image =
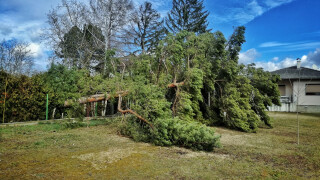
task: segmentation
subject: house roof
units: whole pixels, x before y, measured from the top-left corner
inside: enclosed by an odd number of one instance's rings
[[[320,79],[320,71],[318,70],[302,67],[299,69],[297,69],[297,66],[294,66],[290,67],[281,69],[271,72],[273,74],[279,74],[282,80],[283,79],[299,79],[300,76],[300,79],[306,79],[311,80]]]

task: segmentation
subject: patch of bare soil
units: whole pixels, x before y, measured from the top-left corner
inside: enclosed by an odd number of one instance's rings
[[[211,157],[216,158],[220,160],[230,159],[231,158],[230,155],[226,154],[217,153],[211,152],[197,151],[193,151],[188,149],[172,146],[174,147],[169,147],[163,148],[161,148],[166,150],[163,152],[168,152],[167,154],[169,158],[187,158],[204,157]]]
[[[120,160],[130,156],[134,153],[140,153],[130,148],[126,148],[122,149],[118,148],[110,148],[106,151],[103,151],[95,153],[91,153],[83,154],[79,156],[73,156],[73,158],[77,158],[81,160],[90,162],[94,168],[98,169],[97,170],[105,168],[107,168],[108,165],[115,162],[120,161]]]
[[[76,158],[87,162],[90,162],[94,168],[98,170],[106,168],[112,164],[122,160],[135,154],[143,154],[147,153],[147,149],[146,148],[152,145],[145,143],[138,143],[131,140],[129,138],[123,137],[116,135],[112,135],[107,138],[109,139],[107,140],[115,142],[120,146],[116,147],[111,147],[106,149],[108,150],[98,152],[86,153],[72,156],[72,158]]]
[[[250,135],[240,134],[242,135],[231,135],[226,133],[222,135],[220,140],[221,144],[228,145],[243,145],[250,146],[248,142],[248,137],[250,137]]]

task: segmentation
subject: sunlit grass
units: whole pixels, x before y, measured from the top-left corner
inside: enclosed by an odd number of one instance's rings
[[[0,179],[32,179],[36,178],[55,179],[67,178],[76,179],[82,178],[93,179],[199,179],[259,179],[263,178],[272,179],[286,179],[309,178],[318,179],[320,175],[320,114],[299,114],[300,128],[300,145],[297,145],[297,125],[296,114],[290,113],[270,113],[274,121],[274,129],[262,128],[256,133],[249,134],[218,127],[216,131],[221,135],[221,143],[223,147],[217,149],[213,152],[198,152],[176,147],[159,147],[144,143],[137,143],[128,138],[118,135],[117,123],[121,123],[121,119],[103,120],[93,120],[89,122],[79,122],[85,124],[72,129],[73,125],[64,125],[71,122],[45,123],[31,126],[1,127],[0,158]]]

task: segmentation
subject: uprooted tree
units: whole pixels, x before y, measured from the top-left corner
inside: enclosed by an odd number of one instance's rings
[[[238,65],[238,55],[241,49],[241,45],[244,41],[244,27],[238,27],[229,40],[225,39],[222,33],[218,32],[196,35],[195,33],[183,31],[175,35],[169,34],[158,46],[155,54],[143,54],[139,56],[132,56],[125,61],[126,65],[120,65],[124,62],[118,61],[118,69],[114,77],[103,80],[104,86],[89,85],[93,90],[105,92],[113,88],[113,98],[118,98],[118,109],[120,113],[131,113],[122,129],[122,133],[140,141],[152,142],[161,145],[169,145],[173,144],[207,150],[212,147],[218,146],[218,137],[213,135],[213,130],[201,124],[212,125],[221,125],[247,132],[256,132],[260,121],[271,127],[271,122],[264,110],[273,103],[279,103],[279,93],[276,88],[279,78],[261,69],[257,69],[252,66]],[[125,91],[129,93],[125,96],[119,95],[118,91]],[[206,139],[203,143],[200,139]]]

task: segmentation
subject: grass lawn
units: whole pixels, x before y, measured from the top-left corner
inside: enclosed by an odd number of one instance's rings
[[[264,178],[269,179],[320,179],[320,115],[299,115],[300,123],[300,145],[297,145],[297,127],[296,114],[288,113],[269,113],[274,120],[274,129],[262,128],[256,133],[245,133],[218,127],[215,131],[221,135],[221,143],[223,147],[210,152],[198,152],[176,147],[160,147],[145,143],[137,143],[128,138],[118,135],[116,125],[109,120],[98,120],[90,122],[91,126],[70,129],[58,123],[11,127],[0,127],[0,179],[92,179],[258,179]]]

